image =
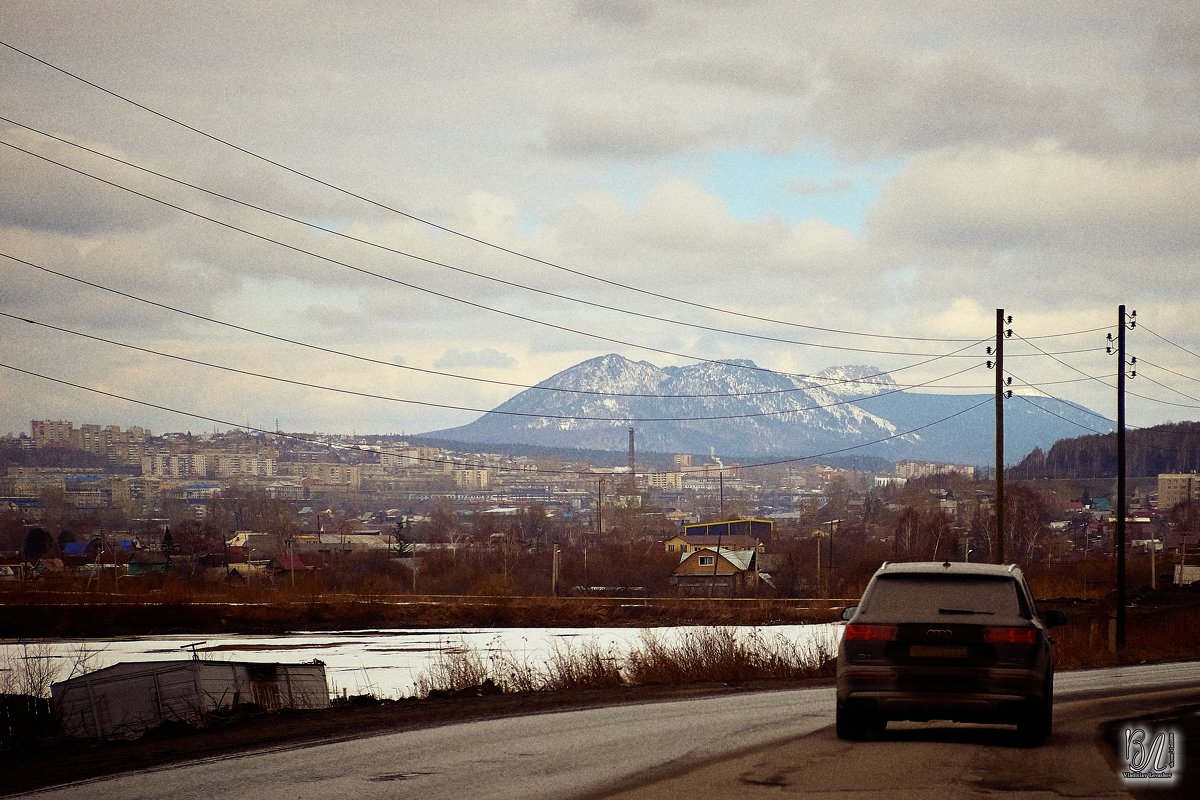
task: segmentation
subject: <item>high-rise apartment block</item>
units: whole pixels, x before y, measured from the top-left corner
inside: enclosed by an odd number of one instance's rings
[[[1158,475],[1157,485],[1158,495],[1158,509],[1168,510],[1185,501],[1200,501],[1200,475],[1193,473],[1164,473]]]

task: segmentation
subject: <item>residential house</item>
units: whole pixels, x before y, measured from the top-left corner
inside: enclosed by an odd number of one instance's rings
[[[693,537],[698,536],[718,537],[747,536],[764,543],[769,544],[772,538],[774,529],[774,521],[766,519],[733,519],[685,525],[683,533],[689,540]]]
[[[130,555],[127,564],[127,573],[129,577],[143,577],[149,575],[165,573],[169,566],[169,557],[160,551],[137,550]]]
[[[764,581],[758,570],[758,552],[754,550],[734,550],[706,548],[681,555],[681,560],[673,571],[671,582],[675,586],[678,595],[684,597],[751,597],[758,593]]]
[[[677,535],[665,541],[664,546],[666,552],[683,554],[697,551],[703,549],[713,549],[718,548],[734,550],[755,550],[763,553],[764,547],[762,543],[750,536],[744,535],[716,536],[687,536]]]

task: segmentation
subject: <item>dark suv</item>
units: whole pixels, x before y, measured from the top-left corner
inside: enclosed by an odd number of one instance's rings
[[[842,739],[855,739],[884,730],[888,720],[945,720],[1015,724],[1023,742],[1040,746],[1050,735],[1052,723],[1054,656],[1047,628],[1067,622],[1062,612],[1050,611],[1041,619],[1025,579],[1016,565],[929,563],[884,563],[871,579],[858,606],[847,608],[842,617],[847,620],[837,657],[836,733]]]

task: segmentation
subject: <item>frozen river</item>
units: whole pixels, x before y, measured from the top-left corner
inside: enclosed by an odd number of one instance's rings
[[[28,663],[51,664],[57,681],[79,673],[76,665],[83,661],[88,672],[121,662],[170,660],[193,657],[212,660],[259,662],[325,662],[331,694],[368,695],[396,699],[415,695],[421,681],[451,651],[466,648],[487,657],[495,656],[536,667],[562,652],[589,646],[620,661],[648,635],[670,646],[703,629],[692,626],[649,628],[523,628],[409,629],[287,633],[275,636],[241,635],[185,635],[28,641],[0,640],[0,669],[21,669]],[[738,636],[750,636],[787,646],[836,648],[839,625],[822,624],[728,628]]]

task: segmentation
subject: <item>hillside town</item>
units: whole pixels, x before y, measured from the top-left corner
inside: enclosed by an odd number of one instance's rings
[[[34,419],[27,434],[0,438],[5,467],[0,483],[0,578],[28,581],[80,574],[108,586],[167,573],[204,581],[307,581],[324,587],[345,586],[370,576],[374,590],[456,594],[641,594],[695,596],[851,596],[880,560],[915,558],[988,561],[994,541],[994,482],[975,466],[908,461],[833,465],[798,462],[751,467],[708,454],[636,455],[632,428],[628,454],[589,453],[593,459],[461,451],[393,436],[331,436],[237,431],[154,434],[145,428]],[[1009,488],[1009,558],[1029,565],[1084,564],[1073,574],[1101,582],[1112,547],[1111,480],[1082,484],[1024,482]],[[1194,475],[1165,474],[1134,482],[1128,536],[1130,552],[1150,559],[1141,578],[1148,584],[1194,581],[1187,554],[1200,548],[1200,529],[1190,510],[1200,488]]]

